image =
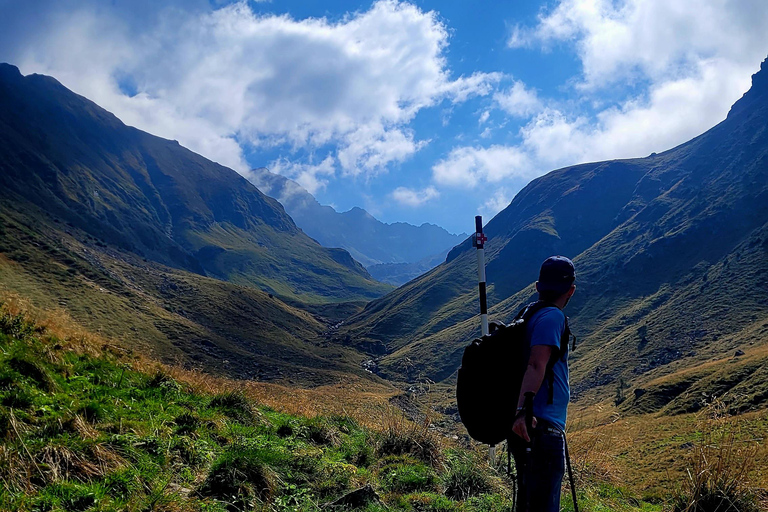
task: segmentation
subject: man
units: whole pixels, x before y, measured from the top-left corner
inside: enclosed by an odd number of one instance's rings
[[[565,454],[564,433],[568,404],[570,397],[568,361],[568,337],[566,317],[562,311],[575,291],[575,272],[573,264],[567,257],[553,256],[543,262],[536,286],[540,300],[548,304],[530,317],[527,324],[527,338],[530,344],[530,355],[517,404],[517,413],[513,426],[514,434],[510,442],[518,477],[517,512],[559,512],[561,485],[565,470]],[[527,427],[526,416],[530,417],[530,411],[533,416],[532,431]]]

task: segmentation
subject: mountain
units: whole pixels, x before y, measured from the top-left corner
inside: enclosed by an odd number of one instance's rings
[[[326,247],[339,247],[347,250],[370,271],[377,265],[388,264],[415,264],[408,267],[401,266],[392,272],[384,267],[378,269],[382,278],[394,284],[402,284],[428,270],[443,260],[425,268],[431,262],[464,239],[467,234],[455,235],[436,225],[425,223],[420,226],[403,223],[386,224],[376,219],[363,209],[355,207],[346,212],[337,212],[333,207],[321,205],[308,191],[292,180],[271,172],[265,168],[251,170],[250,179],[260,190],[279,201],[301,229]]]
[[[278,202],[268,197],[234,171],[210,161],[180,146],[177,142],[159,138],[123,124],[119,119],[90,101],[69,91],[53,78],[39,75],[22,76],[16,67],[2,63],[0,73],[0,195],[5,207],[40,212],[75,227],[111,246],[164,265],[244,285],[253,286],[291,300],[314,303],[347,300],[363,300],[378,297],[390,288],[377,282],[344,250],[323,248],[297,227]]]
[[[427,257],[414,263],[383,263],[370,266],[366,268],[372,276],[379,281],[398,286],[406,283],[425,273],[445,261],[449,250],[447,249],[440,253]]]
[[[554,171],[531,182],[485,227],[488,286],[492,318],[509,320],[521,306],[535,298],[533,285],[540,263],[551,254],[571,256],[577,268],[577,291],[566,311],[580,340],[571,365],[575,394],[586,400],[604,398],[626,383],[635,388],[635,399],[625,401],[627,409],[676,412],[700,408],[703,396],[726,395],[734,408],[750,408],[768,401],[765,369],[768,357],[768,65],[765,61],[753,79],[752,88],[735,104],[724,121],[702,135],[669,151],[643,158],[583,164]],[[450,252],[444,264],[369,305],[341,331],[359,347],[377,356],[378,372],[386,377],[414,381],[425,377],[437,382],[453,377],[466,342],[478,334],[475,251],[467,239]]]

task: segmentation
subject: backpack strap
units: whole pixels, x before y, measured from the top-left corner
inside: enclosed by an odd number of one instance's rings
[[[553,368],[557,361],[562,357],[564,353],[568,351],[568,347],[571,335],[567,316],[565,316],[565,326],[560,341],[560,346],[557,353],[553,353],[547,366],[546,374],[548,382],[548,395],[547,404],[549,405],[553,404],[554,398],[554,373]]]
[[[554,399],[554,375],[553,368],[556,363],[568,349],[571,333],[568,322],[568,317],[565,315],[565,326],[560,341],[560,345],[557,351],[553,353],[547,365],[546,374],[546,378],[548,382],[548,394],[547,405],[552,404]],[[523,319],[526,323],[536,313],[542,309],[548,307],[558,307],[551,303],[543,301],[537,301],[527,305],[519,311],[514,320],[518,320]]]

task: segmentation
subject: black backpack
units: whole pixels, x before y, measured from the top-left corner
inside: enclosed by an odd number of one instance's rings
[[[527,323],[534,314],[545,307],[553,307],[548,303],[540,301],[528,305],[519,312],[509,325],[494,322],[489,326],[490,334],[473,340],[465,349],[458,373],[456,394],[458,410],[462,421],[471,437],[482,443],[494,445],[506,440],[510,434],[523,377],[526,370],[530,351],[526,334]],[[547,369],[550,390],[549,403],[552,403],[552,367],[567,349],[570,333],[566,317],[565,331],[561,338],[560,349],[551,359]]]

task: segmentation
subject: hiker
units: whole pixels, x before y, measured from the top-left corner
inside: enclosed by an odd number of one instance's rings
[[[543,262],[536,286],[540,300],[551,305],[536,311],[527,324],[526,338],[530,346],[530,354],[517,401],[517,412],[512,429],[514,434],[509,441],[518,476],[517,512],[559,512],[561,485],[565,470],[565,451],[564,432],[568,405],[570,397],[568,361],[567,319],[562,311],[575,291],[575,270],[571,260],[562,256],[553,256]]]

